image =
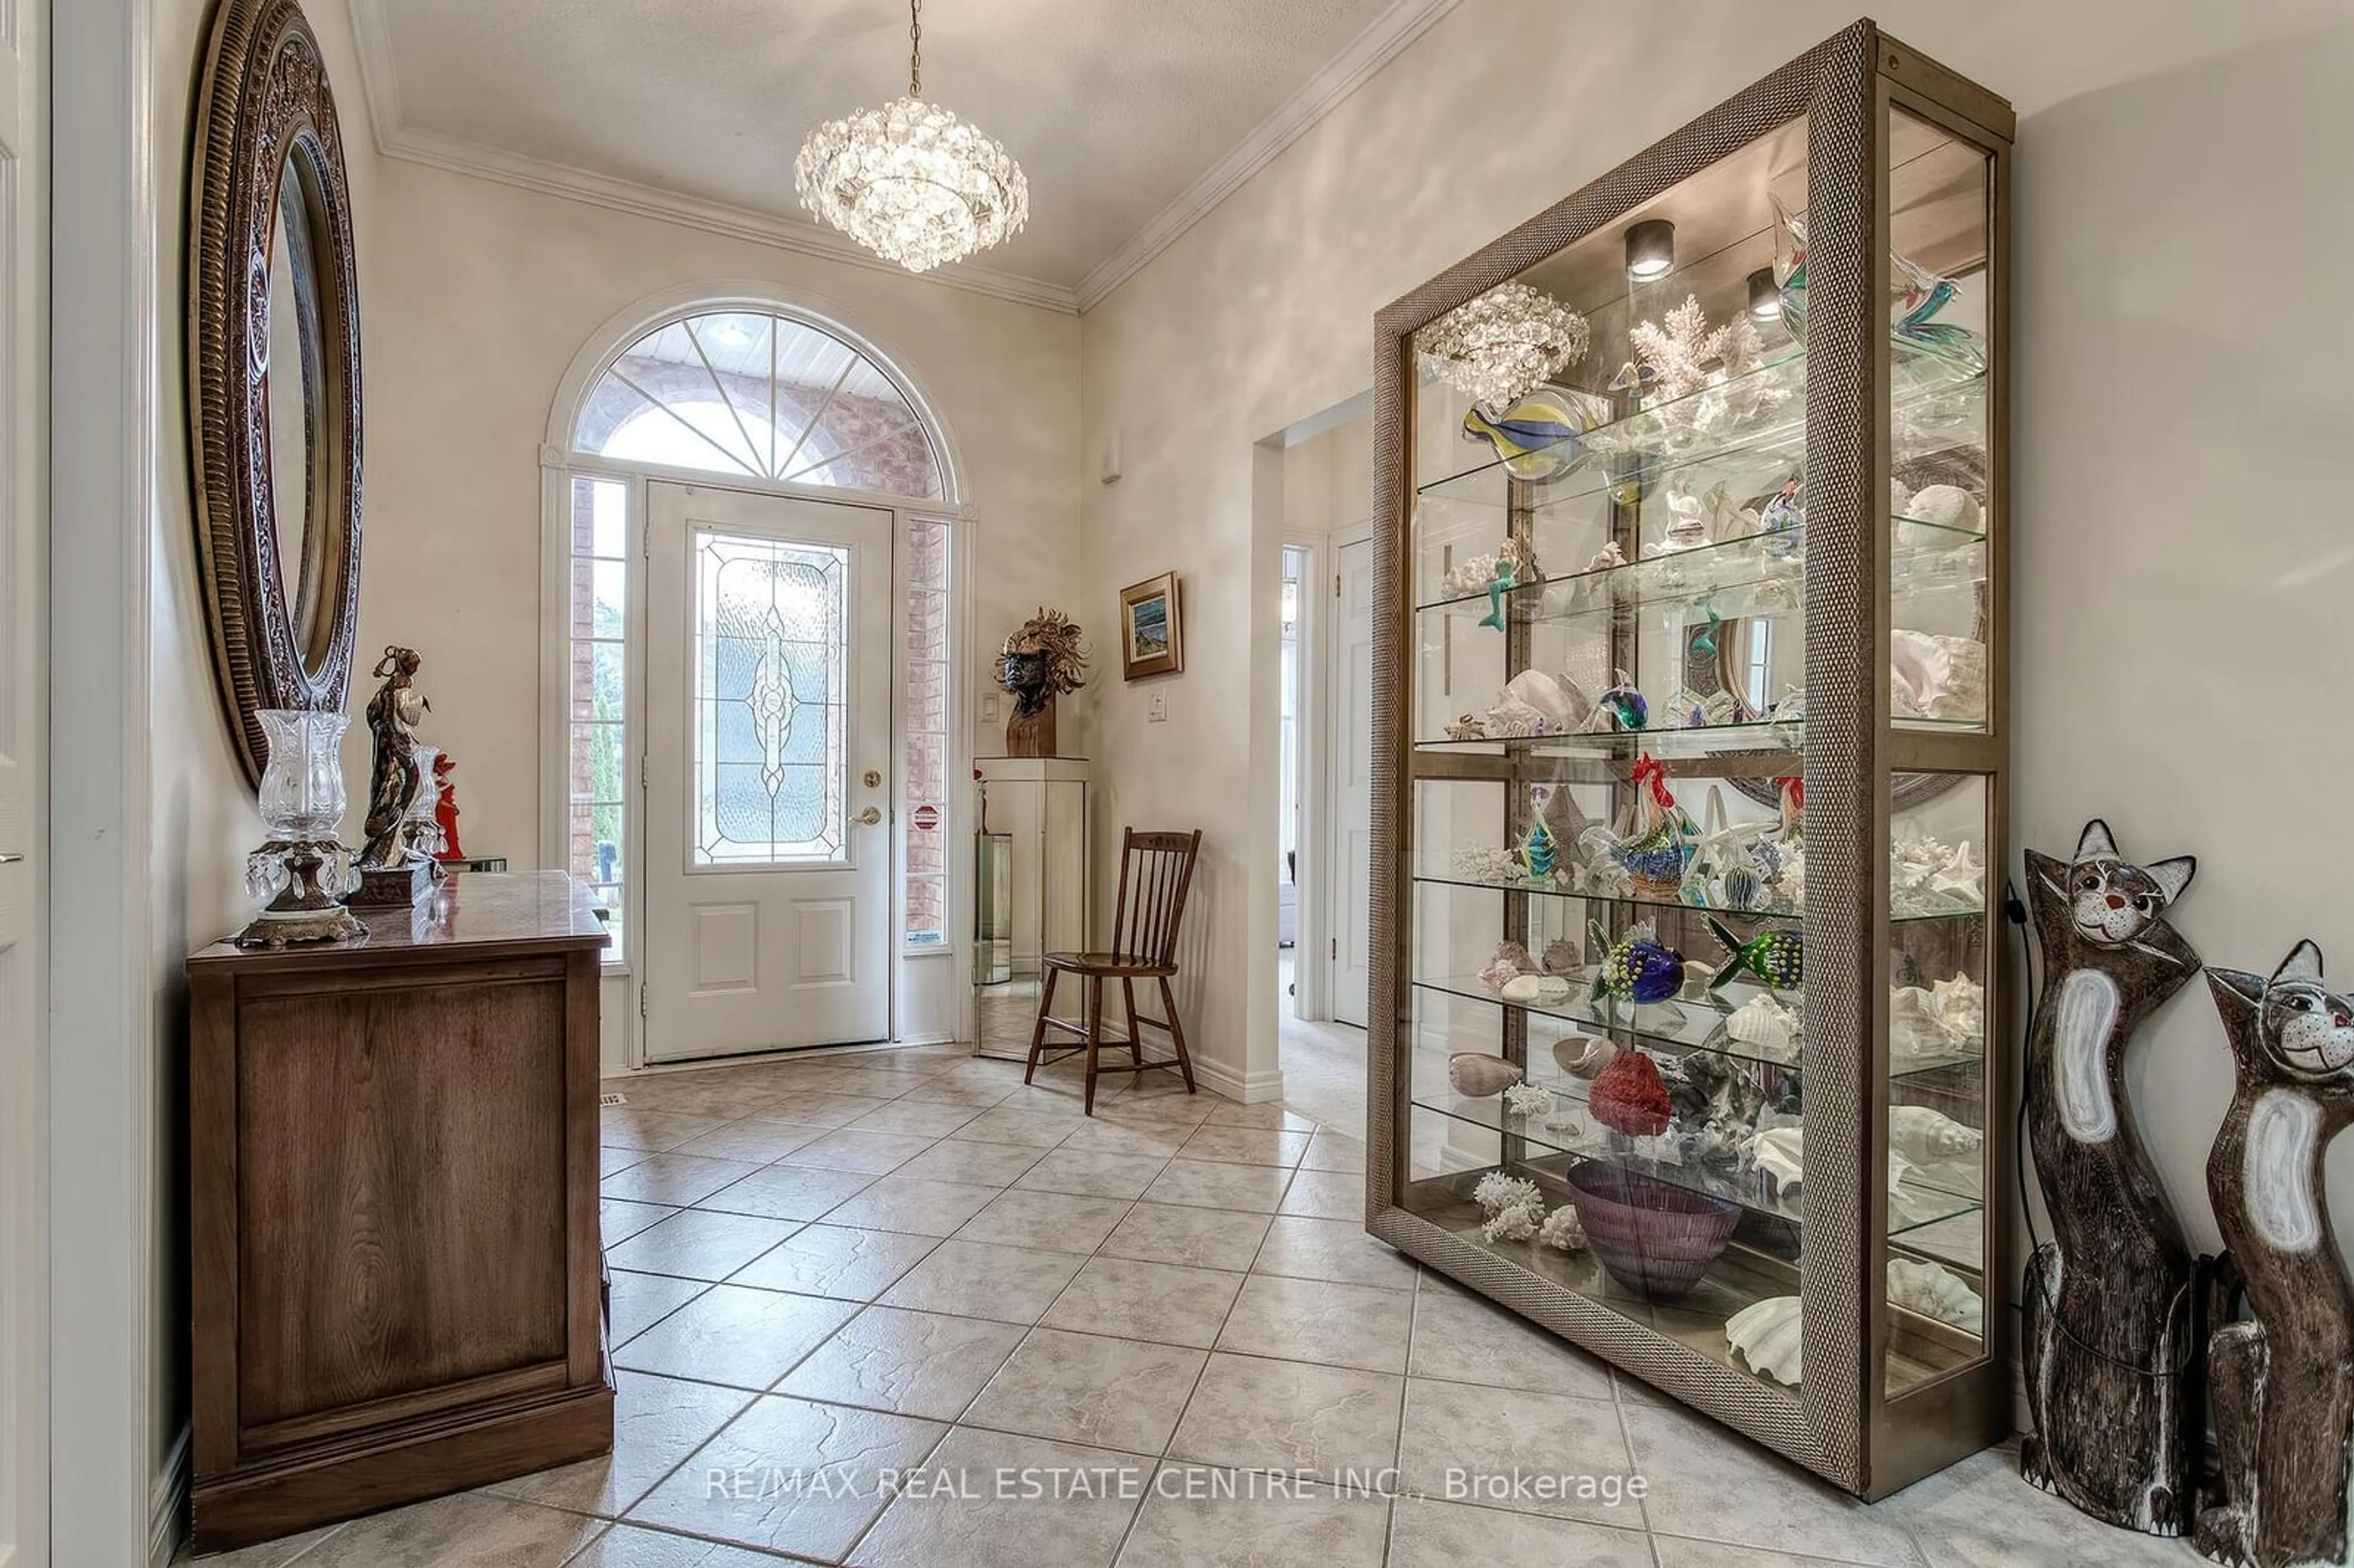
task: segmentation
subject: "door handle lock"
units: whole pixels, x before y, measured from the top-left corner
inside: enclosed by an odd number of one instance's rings
[[[878,770],[868,769],[863,776],[864,786],[870,789],[879,788],[883,782],[883,774]]]
[[[878,824],[881,821],[882,815],[878,807],[869,806],[859,811],[856,820],[860,824],[871,826]]]

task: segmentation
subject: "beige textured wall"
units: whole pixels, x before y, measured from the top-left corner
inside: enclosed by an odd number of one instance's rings
[[[2269,968],[2299,934],[2354,947],[2354,840],[2342,824],[2343,609],[2350,560],[2333,502],[2354,480],[2343,437],[2354,409],[2331,331],[2354,224],[2338,160],[2354,130],[2354,19],[2331,0],[1887,3],[1874,12],[1892,33],[2011,98],[2020,112],[2016,214],[2017,840],[2051,851],[2070,848],[2084,818],[2105,812],[2133,853],[2199,853],[2204,868],[2179,923],[2212,961]],[[1202,825],[1208,833],[1188,999],[1202,1052],[1236,1077],[1275,1069],[1274,889],[1262,866],[1274,823],[1275,524],[1254,520],[1255,443],[1368,386],[1371,314],[1382,304],[1854,18],[1853,0],[1688,0],[1610,13],[1510,0],[1469,0],[1085,320],[1087,450],[1123,437],[1127,478],[1087,493],[1095,577],[1088,608],[1106,614],[1120,584],[1172,567],[1186,577],[1188,671],[1164,683],[1171,722],[1145,724],[1145,688],[1109,686],[1098,704],[1102,824]],[[2131,1093],[2192,1231],[2211,1245],[2202,1167],[2231,1079],[2211,1004],[2194,989],[2163,1014],[2133,1061]]]
[[[468,851],[536,864],[541,793],[538,755],[542,445],[560,380],[590,338],[614,315],[655,294],[704,282],[758,280],[855,328],[894,358],[933,401],[961,456],[967,497],[978,514],[970,647],[991,646],[1041,601],[1076,601],[1079,587],[1078,320],[883,270],[830,261],[388,159],[376,189],[375,263],[362,283],[375,330],[368,346],[368,510],[359,637],[363,652],[400,641],[424,655],[419,683],[434,702],[429,737],[454,757]],[[1085,741],[1087,696],[1065,708],[1066,733]],[[346,768],[365,768],[365,744],[355,739]]]
[[[159,1467],[187,1417],[186,1149],[185,959],[190,951],[236,929],[251,913],[243,887],[243,858],[263,837],[255,799],[239,768],[216,687],[198,570],[186,386],[184,251],[195,108],[212,6],[204,0],[153,0],[152,183],[157,198],[154,236],[159,269],[155,493],[150,507],[151,931],[154,942],[156,1155],[153,1164],[157,1294],[154,1326],[156,1377],[151,1410]],[[347,15],[341,5],[315,4],[305,8],[325,55],[343,133],[346,170],[360,232],[363,300],[368,289],[378,166]],[[380,332],[363,346],[364,362]]]

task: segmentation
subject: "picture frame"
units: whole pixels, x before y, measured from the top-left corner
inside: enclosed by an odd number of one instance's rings
[[[1123,588],[1120,598],[1119,635],[1123,678],[1128,681],[1182,672],[1183,664],[1182,603],[1177,574],[1170,571]]]

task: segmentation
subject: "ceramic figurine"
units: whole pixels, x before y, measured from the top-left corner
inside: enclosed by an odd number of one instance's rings
[[[2323,1186],[2324,1157],[2332,1137],[2354,1120],[2354,1002],[2326,990],[2319,949],[2302,941],[2269,980],[2226,969],[2207,971],[2235,1065],[2235,1090],[2208,1164],[2208,1184],[2232,1269],[2245,1290],[2250,1320],[2223,1322],[2210,1338],[2211,1404],[2219,1453],[2220,1496],[2196,1516],[2194,1542],[2201,1553],[2235,1568],[2282,1568],[2347,1561],[2349,1444],[2354,1444],[2354,1290],[2335,1243]]]
[[[1753,1372],[1796,1388],[1801,1381],[1803,1340],[1799,1298],[1793,1295],[1761,1299],[1727,1319],[1723,1329],[1728,1344],[1742,1355]]]
[[[418,767],[419,747],[413,729],[431,705],[413,683],[422,660],[414,650],[388,645],[373,673],[384,683],[369,702],[366,715],[372,739],[373,761],[368,810],[365,822],[366,842],[358,863],[363,869],[397,870],[419,856],[408,842],[409,817],[428,781]]]
[[[1604,954],[1592,992],[1598,999],[1623,997],[1640,1004],[1660,1003],[1675,997],[1683,985],[1683,964],[1681,955],[1657,942],[1652,923],[1646,921],[1631,928],[1616,945],[1609,942],[1598,922],[1593,924],[1592,938],[1595,949]]]
[[[2188,1530],[2194,1503],[2189,1394],[2181,1377],[2194,1363],[2191,1253],[2132,1118],[2125,1087],[2125,1054],[2133,1032],[2200,969],[2197,955],[2162,916],[2191,882],[2196,862],[2188,856],[2137,865],[2121,857],[2106,825],[2096,819],[2086,826],[2070,863],[2027,851],[2025,881],[2045,971],[2028,1040],[2024,1118],[2053,1234],[2030,1258],[2023,1286],[2023,1348],[2032,1432],[2020,1442],[2021,1475],[2104,1521],[2160,1536]]]
[[[460,810],[449,776],[454,766],[452,759],[445,754],[437,753],[431,765],[437,789],[435,811],[441,844],[436,857],[445,862],[460,862],[467,858],[460,844],[458,821]]]
[[[1797,929],[1769,928],[1744,941],[1712,916],[1704,917],[1712,935],[1732,958],[1712,983],[1712,991],[1720,990],[1744,972],[1755,977],[1772,988],[1785,991],[1797,989],[1803,982],[1802,937]]]
[[[1459,1052],[1449,1054],[1447,1075],[1450,1085],[1457,1093],[1471,1098],[1490,1097],[1521,1082],[1523,1074],[1519,1067],[1503,1057],[1485,1053]]]
[[[1795,476],[1787,481],[1779,492],[1767,504],[1761,516],[1761,532],[1769,541],[1766,547],[1769,556],[1787,559],[1802,546],[1804,522],[1803,478]]]

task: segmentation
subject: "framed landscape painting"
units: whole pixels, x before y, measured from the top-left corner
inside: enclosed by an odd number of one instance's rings
[[[1181,672],[1184,662],[1178,579],[1175,573],[1164,573],[1122,590],[1120,625],[1123,675],[1128,680]]]

